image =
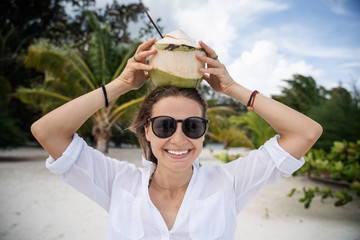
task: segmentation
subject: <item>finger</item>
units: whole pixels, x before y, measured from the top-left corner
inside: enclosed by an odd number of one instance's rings
[[[155,43],[156,39],[157,38],[153,38],[145,42],[140,45],[139,46],[136,52],[138,52],[142,51],[147,50]]]
[[[143,63],[138,62],[134,62],[133,67],[132,65],[133,69],[138,70],[145,70],[149,71],[154,69],[154,67]]]
[[[199,46],[200,44],[201,48],[203,48],[207,54],[207,56],[212,57],[213,57],[217,56],[214,50],[203,42],[204,41],[199,41]]]
[[[153,50],[144,51],[136,53],[136,60],[139,61],[146,60],[146,57],[153,55],[157,53],[157,49],[153,49]]]
[[[220,67],[222,64],[221,65],[220,61],[214,59],[209,57],[207,57],[197,54],[196,56],[198,59],[199,60],[208,64],[214,66]]]
[[[216,76],[220,74],[221,73],[220,69],[216,68],[200,68],[200,70],[199,71],[205,74],[216,75]]]

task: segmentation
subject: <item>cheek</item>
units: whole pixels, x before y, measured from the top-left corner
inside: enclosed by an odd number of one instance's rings
[[[192,143],[196,148],[198,151],[201,151],[203,147],[204,141],[205,140],[204,136],[202,137],[201,138],[194,141],[192,141]]]
[[[198,138],[198,143],[202,145],[203,145],[203,144],[205,140],[205,133],[199,140]]]
[[[200,141],[199,141],[198,145],[197,145],[200,150],[202,150],[204,144],[204,140]]]

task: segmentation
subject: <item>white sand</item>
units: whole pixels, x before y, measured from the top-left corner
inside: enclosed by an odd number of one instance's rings
[[[44,164],[47,154],[43,150],[32,148],[23,148],[11,151],[0,151],[0,240],[47,240],[58,239],[77,240],[82,239],[93,240],[104,239],[107,222],[107,214],[103,209],[80,193],[62,182],[61,178],[48,172]],[[335,208],[331,199],[321,203],[319,199],[315,199],[310,209],[306,211],[297,200],[301,195],[295,195],[292,199],[286,196],[294,186],[300,189],[304,186],[322,185],[301,177],[283,179],[279,184],[269,186],[263,189],[238,216],[238,227],[235,239],[257,239],[328,240],[338,239],[345,240],[360,240],[360,202],[358,198],[353,202],[343,207]],[[136,159],[136,161],[130,161],[140,166],[140,149],[111,149],[109,155],[121,159]],[[213,153],[205,149],[200,157],[202,164],[218,164],[212,155],[222,151],[217,150]],[[237,153],[244,149],[233,149],[232,152]]]

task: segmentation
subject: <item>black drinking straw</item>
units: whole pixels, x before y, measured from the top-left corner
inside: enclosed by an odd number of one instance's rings
[[[148,17],[157,31],[161,37],[162,39],[163,37],[161,33],[152,19],[144,6],[142,2],[141,5],[145,12]]]

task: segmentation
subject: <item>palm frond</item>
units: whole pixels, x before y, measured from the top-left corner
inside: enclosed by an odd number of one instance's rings
[[[99,32],[95,32],[92,36],[87,54],[88,61],[95,76],[98,85],[105,84],[111,80],[111,70],[112,61],[114,61],[114,53],[110,50],[115,48],[112,47],[113,42],[110,38],[112,36],[105,36],[104,37],[105,33]]]
[[[102,27],[95,14],[91,12],[87,12],[86,14],[89,20],[90,26],[92,27],[93,31],[87,53],[87,59],[90,66],[95,76],[98,85],[107,83],[111,81],[111,77],[114,70],[114,65],[116,53],[114,50],[115,49],[113,36],[111,35],[111,31],[110,26],[106,25],[106,24]]]
[[[48,89],[44,89],[43,87],[39,86],[34,86],[31,88],[24,88],[22,87],[17,89],[16,93],[14,93],[14,96],[20,99],[24,103],[33,105],[41,109],[44,114],[57,107],[65,103],[66,102],[73,100],[72,99],[68,97],[53,91],[54,90]]]
[[[208,108],[207,113],[207,115],[212,115],[229,114],[235,114],[236,112],[235,110],[230,107],[224,106],[216,106]]]
[[[43,89],[37,89],[31,88],[33,89],[23,88],[19,88],[15,94],[14,95],[18,97],[22,100],[24,100],[24,102],[30,101],[32,100],[25,100],[30,98],[26,98],[26,96],[33,95],[40,95],[47,96],[55,98],[66,101],[71,101],[72,99],[66,96],[53,92]]]
[[[117,114],[121,111],[130,106],[141,102],[143,101],[145,97],[139,97],[141,98],[134,99],[127,102],[119,106],[112,111],[109,117],[109,120],[112,121],[112,120],[117,118]]]
[[[125,114],[125,111],[122,111],[120,112],[113,118],[109,124],[110,128],[111,127],[119,120],[119,118]]]
[[[237,124],[242,125],[247,129],[251,131],[253,142],[256,147],[260,147],[262,145],[270,138],[276,134],[276,131],[264,120],[257,114],[253,112],[248,112],[248,113],[242,116],[233,116],[230,118],[230,122],[233,123]]]
[[[78,81],[82,79],[86,82],[91,89],[95,89],[94,82],[94,77],[84,61],[82,60],[81,56],[72,49],[64,48],[60,48],[53,45],[49,43],[46,40],[42,39],[29,47],[27,55],[25,59],[25,63],[26,67],[31,67],[36,69],[39,71],[46,71],[51,72],[54,77],[60,81],[67,82],[67,84],[74,84],[74,79],[78,79]]]
[[[116,78],[122,71],[125,67],[129,58],[130,58],[134,55],[139,44],[135,44],[135,46],[130,49],[123,58],[122,62],[121,63],[115,71],[113,77],[112,75],[112,80]]]
[[[99,23],[98,19],[95,14],[91,11],[85,11],[84,13],[86,17],[87,15],[89,25],[90,25],[92,29],[97,30],[95,29],[100,29],[100,21]]]

